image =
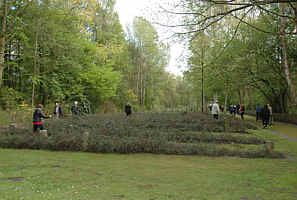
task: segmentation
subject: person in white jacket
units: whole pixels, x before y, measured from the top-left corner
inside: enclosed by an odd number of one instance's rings
[[[212,114],[214,119],[218,119],[219,111],[220,110],[219,107],[217,99],[214,104],[212,106]]]

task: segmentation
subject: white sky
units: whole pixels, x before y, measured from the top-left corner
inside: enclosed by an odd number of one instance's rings
[[[153,7],[157,5],[161,0],[117,0],[116,7],[117,12],[118,12],[121,23],[125,29],[127,24],[132,24],[134,16],[142,16],[149,20],[150,20],[152,13],[150,12],[154,9]],[[180,65],[185,65],[177,61],[182,55],[183,53],[183,49],[182,45],[178,44],[171,44],[170,55],[171,53],[171,58],[169,64],[169,66],[165,69],[168,71],[177,75],[182,75],[182,70],[181,70],[184,66],[180,68],[179,67]],[[157,26],[155,26],[155,27],[159,33],[159,35],[162,39],[161,32],[161,28]],[[162,36],[164,37],[168,37],[171,35],[167,34],[169,35]]]

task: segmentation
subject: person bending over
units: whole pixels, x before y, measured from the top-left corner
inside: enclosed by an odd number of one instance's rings
[[[39,130],[37,129],[44,130],[44,128],[42,118],[50,118],[51,116],[52,115],[46,116],[42,113],[43,106],[42,104],[38,104],[38,105],[33,114],[33,130],[32,134],[34,137],[35,133]]]

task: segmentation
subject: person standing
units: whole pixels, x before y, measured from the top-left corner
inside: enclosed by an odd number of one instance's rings
[[[214,119],[218,119],[219,111],[220,111],[218,103],[218,100],[216,100],[214,104],[212,106],[212,114]]]
[[[240,104],[237,104],[236,109],[237,114],[239,115],[240,113]]]
[[[132,109],[130,104],[128,102],[125,106],[125,112],[127,117],[132,114]]]
[[[79,115],[79,111],[78,102],[76,101],[75,100],[74,104],[71,109],[72,115],[73,116]]]
[[[233,105],[230,105],[229,108],[230,115],[232,115],[234,110],[234,109]]]
[[[260,120],[261,118],[261,113],[262,107],[258,104],[256,107],[256,121]]]
[[[52,115],[46,116],[42,113],[43,106],[42,104],[38,104],[38,105],[33,114],[33,130],[32,134],[34,137],[35,133],[39,130],[37,129],[44,130],[44,128],[42,118],[50,118],[51,116]]]
[[[268,105],[268,108],[270,113],[269,120],[269,126],[272,126],[273,118],[272,111],[272,107],[269,103]]]
[[[240,107],[240,109],[241,119],[244,120],[244,116],[245,110],[244,104],[243,103]]]
[[[57,117],[55,118],[58,119],[62,116],[63,116],[62,109],[58,102],[56,102],[53,114]]]
[[[209,106],[208,106],[210,113],[212,110],[212,108],[213,104],[209,104]]]
[[[236,117],[237,109],[236,105],[234,105],[233,108],[233,117],[235,118]]]
[[[262,116],[263,128],[267,128],[269,121],[270,116],[270,112],[268,108],[268,105],[264,105],[263,109],[262,110]]]

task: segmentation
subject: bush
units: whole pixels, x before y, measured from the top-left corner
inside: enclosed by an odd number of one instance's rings
[[[297,115],[290,114],[284,113],[273,113],[273,119],[276,121],[289,123],[296,124],[297,126]]]
[[[122,115],[111,115],[89,116],[78,118],[76,117],[58,120],[50,120],[46,121],[47,129],[47,135],[41,134],[33,137],[29,126],[26,128],[18,128],[12,127],[3,131],[0,135],[0,147],[7,148],[46,149],[64,151],[81,151],[103,153],[148,153],[188,155],[227,156],[252,157],[279,157],[273,150],[265,148],[265,139],[249,134],[214,132],[208,132],[208,130],[222,129],[224,121],[217,121],[206,115],[202,114],[195,114],[181,116],[177,113],[165,114],[150,114],[139,114],[135,115],[131,118],[127,118]],[[246,127],[243,123],[241,128]]]

